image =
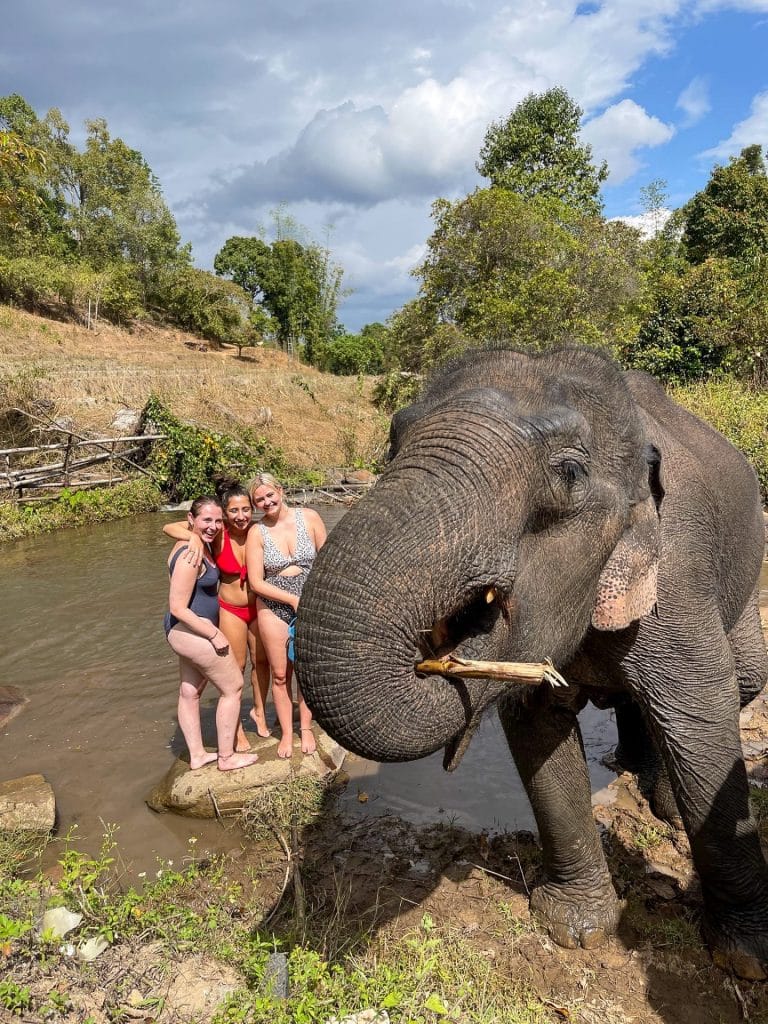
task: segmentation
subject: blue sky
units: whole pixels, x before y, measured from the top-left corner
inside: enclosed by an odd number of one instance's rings
[[[160,183],[198,265],[207,268],[227,238],[269,227],[271,211],[281,204],[320,241],[329,243],[352,292],[340,309],[348,330],[386,317],[417,291],[409,271],[421,258],[430,229],[430,205],[437,196],[460,197],[481,183],[474,168],[486,127],[506,115],[528,93],[562,85],[585,110],[583,137],[612,170],[603,192],[607,216],[638,217],[643,212],[639,191],[653,179],[666,179],[671,206],[680,205],[705,184],[712,166],[751,143],[768,144],[768,0],[613,0],[579,3],[570,0],[392,0],[386,5],[358,0],[179,0],[118,2],[114,0],[3,0],[0,39],[0,94],[19,93],[41,114],[57,106],[80,141],[85,118],[105,117],[112,133],[142,152]]]

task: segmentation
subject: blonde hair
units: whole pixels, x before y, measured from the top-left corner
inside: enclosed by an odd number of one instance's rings
[[[251,481],[248,488],[249,497],[253,503],[255,499],[253,496],[256,489],[261,486],[270,486],[283,492],[283,486],[278,479],[270,473],[266,472],[262,472],[257,474]]]

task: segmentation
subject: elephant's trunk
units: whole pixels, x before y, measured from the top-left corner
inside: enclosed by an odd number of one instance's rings
[[[342,519],[319,554],[300,601],[296,641],[296,668],[302,690],[319,723],[347,749],[376,761],[416,760],[442,747],[468,727],[479,707],[500,693],[500,684],[416,676],[415,664],[423,658],[465,642],[464,652],[472,656],[473,637],[481,633],[483,656],[494,651],[494,636],[503,632],[505,610],[501,602],[488,605],[486,593],[512,594],[514,555],[504,548],[515,529],[506,520],[503,540],[494,524],[487,469],[472,473],[472,459],[463,455],[460,475],[451,476],[452,454],[442,449],[437,453],[442,481],[439,500],[422,451],[417,474],[407,459],[400,460],[361,504]],[[489,561],[489,547],[494,549],[493,566]]]

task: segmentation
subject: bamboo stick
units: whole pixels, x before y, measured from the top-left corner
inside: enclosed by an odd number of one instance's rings
[[[439,659],[429,659],[419,662],[416,666],[416,672],[424,675],[437,674],[473,678],[489,678],[513,683],[538,685],[544,682],[556,687],[567,686],[567,682],[554,667],[549,659],[541,663],[500,662],[462,659],[455,654]]]

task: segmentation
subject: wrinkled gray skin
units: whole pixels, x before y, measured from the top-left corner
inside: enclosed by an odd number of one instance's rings
[[[370,494],[342,519],[319,554],[303,593],[297,623],[297,668],[304,694],[321,725],[346,748],[377,761],[412,760],[444,747],[448,768],[457,763],[484,708],[496,699],[509,746],[535,812],[544,853],[546,881],[532,893],[532,907],[562,946],[595,946],[616,928],[619,907],[591,814],[589,782],[576,715],[587,699],[620,706],[620,755],[631,768],[653,763],[658,750],[666,770],[669,814],[679,808],[703,888],[706,937],[719,959],[746,976],[759,977],[768,959],[768,873],[750,810],[738,728],[738,710],[764,687],[768,669],[757,604],[757,583],[765,543],[756,477],[742,456],[720,435],[668,399],[651,377],[622,371],[592,350],[571,348],[538,356],[499,351],[472,352],[433,381],[420,401],[394,418],[391,462]],[[474,659],[536,661],[549,657],[572,684],[563,696],[546,686],[502,690],[498,682],[417,676],[413,667],[423,656],[450,651]]]

